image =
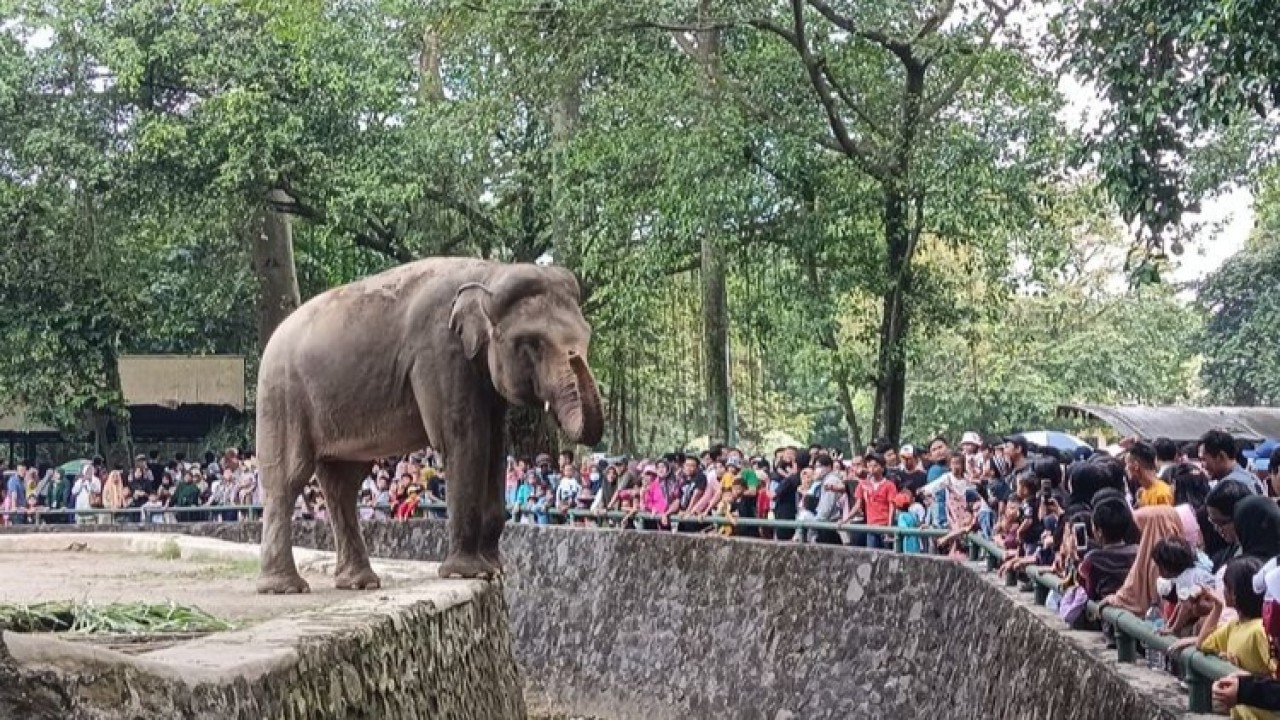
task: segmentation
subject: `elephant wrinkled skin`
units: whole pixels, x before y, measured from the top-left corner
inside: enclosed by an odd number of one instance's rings
[[[600,396],[586,361],[591,331],[581,312],[577,280],[563,268],[438,257],[414,262],[324,293],[305,303],[279,326],[263,350],[257,393],[257,445],[265,505],[259,593],[308,592],[292,558],[291,522],[295,501],[314,473],[328,501],[337,555],[336,587],[359,589],[380,587],[358,527],[357,495],[369,462],[376,457],[406,453],[431,444],[447,460],[450,551],[440,570],[442,576],[489,577],[501,571],[498,543],[504,524],[504,425],[508,405],[544,404],[571,440],[594,446],[604,430]]]

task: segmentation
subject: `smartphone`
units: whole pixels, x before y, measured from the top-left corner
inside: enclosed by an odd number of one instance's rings
[[[1082,548],[1087,545],[1087,529],[1085,523],[1074,523],[1073,528],[1075,535],[1076,546]]]

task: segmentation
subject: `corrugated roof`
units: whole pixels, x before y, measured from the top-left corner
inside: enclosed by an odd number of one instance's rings
[[[1182,442],[1195,441],[1210,429],[1225,430],[1237,438],[1256,441],[1266,438],[1280,438],[1280,407],[1196,407],[1174,406],[1112,406],[1065,404],[1058,407],[1058,415],[1064,417],[1082,417],[1098,420],[1110,426],[1123,436],[1136,436],[1150,439],[1165,437]]]
[[[126,355],[119,358],[119,369],[122,393],[127,405],[149,405],[172,408],[188,405],[228,406],[242,412],[245,407],[245,358],[237,355],[184,356],[168,355]]]
[[[182,356],[176,355],[125,355],[120,357],[118,365],[124,399],[128,406],[152,406],[175,409],[185,406],[201,405],[231,408],[239,412],[245,411],[245,357],[237,355]],[[0,432],[19,433],[56,433],[54,429],[30,422],[22,408],[7,408],[0,412]]]
[[[57,431],[53,428],[31,421],[22,409],[16,409],[0,414],[0,432],[37,433],[56,433]]]

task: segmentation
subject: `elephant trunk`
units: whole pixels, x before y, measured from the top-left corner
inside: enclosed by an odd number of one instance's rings
[[[603,415],[601,398],[592,374],[583,357],[576,353],[570,353],[568,362],[570,374],[561,392],[555,407],[555,415],[561,427],[571,440],[577,443],[594,447],[600,440],[603,433]]]

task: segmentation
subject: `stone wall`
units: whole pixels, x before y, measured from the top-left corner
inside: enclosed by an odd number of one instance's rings
[[[768,720],[814,720],[851,717],[886,718],[962,717],[1019,720],[1072,718],[1106,720],[1176,717],[1175,705],[1153,701],[1119,668],[1087,650],[969,567],[941,559],[839,548],[652,533],[605,531],[514,525],[504,534],[505,585],[516,652],[530,708],[537,713],[593,716],[613,720],[684,720],[727,717]],[[364,532],[375,557],[441,560],[446,546],[443,521],[424,520],[405,523],[369,523]],[[236,541],[257,542],[259,525],[194,525],[190,531]],[[299,524],[294,537],[300,546],[331,549],[332,539],[326,524]]]
[[[292,658],[287,662],[269,661],[269,654],[258,653],[232,671],[209,676],[208,667],[217,664],[200,661],[200,675],[186,675],[180,667],[145,656],[130,658],[73,643],[58,643],[56,648],[39,636],[5,633],[0,646],[0,718],[27,718],[34,720],[133,720],[157,718],[192,720],[327,719],[410,720],[421,718],[460,720],[522,720],[526,712],[502,587],[499,583],[475,583],[464,599],[447,603],[440,599],[402,603],[387,611],[354,614],[348,606],[308,614],[301,622],[308,633],[289,637]],[[381,610],[411,590],[402,588],[389,596],[366,595]],[[278,642],[280,629],[266,633]],[[187,654],[202,660],[194,650]]]

